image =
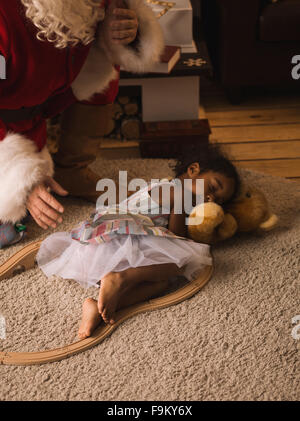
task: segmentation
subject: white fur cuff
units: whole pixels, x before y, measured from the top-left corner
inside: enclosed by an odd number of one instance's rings
[[[145,73],[151,71],[153,67],[159,60],[164,48],[164,42],[163,33],[159,23],[151,9],[141,0],[127,0],[129,8],[134,10],[137,15],[139,23],[139,35],[138,42],[136,47],[119,45],[107,45],[104,41],[103,30],[105,25],[101,24],[99,28],[97,39],[92,45],[85,63],[79,74],[72,85],[73,93],[79,101],[88,100],[96,93],[102,93],[108,88],[110,81],[118,79],[118,72],[115,70],[114,65],[120,65],[124,70],[135,73]]]
[[[145,73],[151,71],[154,65],[159,61],[164,48],[164,41],[163,32],[158,20],[150,7],[145,4],[142,0],[127,0],[128,7],[136,12],[139,24],[139,37],[137,46],[133,49],[129,44],[128,46],[112,44],[108,46],[104,42],[102,31],[100,29],[98,36],[98,45],[105,50],[107,55],[113,63],[121,65],[124,70],[135,73]]]
[[[53,162],[46,145],[41,152],[38,152],[35,143],[31,140],[21,135],[12,133],[8,133],[4,140],[0,142],[0,221],[15,223],[21,220],[26,214],[26,201],[27,197],[34,185],[42,181],[47,176],[53,176]]]

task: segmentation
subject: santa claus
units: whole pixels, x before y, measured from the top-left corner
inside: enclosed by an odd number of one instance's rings
[[[107,132],[107,124],[118,88],[120,66],[126,70],[137,73],[147,72],[158,61],[163,48],[163,35],[159,24],[151,9],[141,0],[0,0],[0,55],[4,57],[6,64],[6,79],[0,81],[0,225],[10,226],[21,220],[28,210],[36,222],[45,229],[56,226],[61,220],[62,206],[51,194],[51,190],[60,195],[72,194],[93,201],[97,200],[96,184],[100,178],[87,167],[95,159],[99,146],[99,139]],[[46,119],[62,112],[62,133],[58,149],[53,162],[46,145]],[[0,235],[0,247],[10,242],[3,231]]]

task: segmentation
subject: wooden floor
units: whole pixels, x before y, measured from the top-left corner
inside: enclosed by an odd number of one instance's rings
[[[212,131],[210,142],[219,142],[236,165],[277,176],[285,177],[300,182],[300,96],[294,94],[250,92],[240,105],[232,105],[226,98],[222,90],[209,81],[200,88],[200,101],[199,118],[208,118]],[[139,157],[138,142],[118,142],[110,140],[105,140],[102,145],[102,155],[108,158],[116,158]]]
[[[210,142],[219,142],[237,166],[267,173],[272,175],[285,177],[300,182],[300,99],[299,95],[268,92],[249,92],[244,101],[238,105],[232,105],[226,98],[222,90],[216,87],[206,87],[201,98],[201,104],[200,115],[204,115],[208,118],[212,131]]]

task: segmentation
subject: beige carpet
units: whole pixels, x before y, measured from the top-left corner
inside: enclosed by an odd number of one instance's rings
[[[275,231],[260,235],[242,235],[213,248],[215,271],[212,279],[196,296],[178,305],[165,309],[139,315],[127,321],[102,343],[89,351],[63,361],[42,366],[20,367],[0,366],[0,400],[296,400],[300,399],[299,354],[300,341],[292,337],[292,318],[300,313],[299,298],[299,184],[241,169],[242,177],[263,189],[281,220]],[[8,351],[34,351],[62,346],[75,340],[83,299],[88,296],[97,296],[97,290],[84,291],[73,281],[45,278],[37,268],[0,284],[0,313],[6,317],[7,339],[0,341],[0,349]],[[172,174],[167,160],[139,160],[105,161],[99,160],[95,165],[102,177],[118,177],[118,169],[129,170],[129,177],[156,178]],[[91,212],[94,207],[80,200],[62,199],[66,207],[65,220],[59,230],[67,230]],[[44,237],[44,232],[30,223],[27,243]],[[22,246],[19,245],[0,252],[0,263]]]

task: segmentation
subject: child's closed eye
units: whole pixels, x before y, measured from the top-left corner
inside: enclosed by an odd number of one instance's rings
[[[214,193],[216,190],[216,188],[211,184],[209,184],[209,188],[211,193]]]

